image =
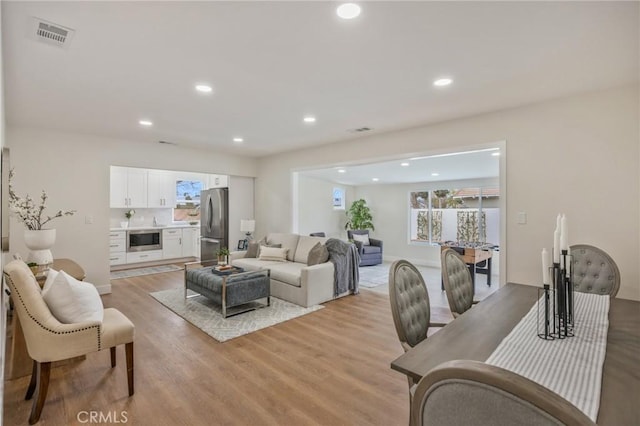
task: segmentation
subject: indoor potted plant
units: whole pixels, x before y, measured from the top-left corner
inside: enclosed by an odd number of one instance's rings
[[[345,230],[364,230],[368,229],[375,230],[372,220],[373,220],[371,212],[364,199],[360,199],[353,202],[346,213],[348,219],[345,225]]]
[[[222,247],[216,251],[216,255],[218,260],[218,265],[223,266],[227,264],[228,262],[228,257],[230,253],[228,248],[224,247]]]

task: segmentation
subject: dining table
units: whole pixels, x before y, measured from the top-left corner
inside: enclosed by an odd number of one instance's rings
[[[411,378],[417,382],[433,368],[447,361],[462,359],[485,362],[502,341],[533,307],[537,303],[539,287],[513,283],[508,283],[463,314],[396,359],[391,364],[391,368]],[[601,425],[640,425],[640,302],[616,298],[611,298],[608,318],[609,322],[604,363],[602,371],[602,383],[599,408],[596,424]]]

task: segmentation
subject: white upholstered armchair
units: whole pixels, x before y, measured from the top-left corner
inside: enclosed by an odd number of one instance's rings
[[[34,424],[39,420],[46,398],[52,362],[67,359],[110,348],[111,354],[111,366],[116,367],[116,345],[125,344],[129,396],[134,394],[133,357],[134,326],[125,315],[113,308],[104,309],[104,317],[102,323],[97,321],[69,324],[60,323],[50,311],[41,294],[39,285],[28,266],[22,260],[14,260],[5,266],[4,275],[11,292],[14,306],[21,324],[29,355],[33,360],[33,372],[25,399],[30,400],[35,393],[36,397],[33,403],[29,423]]]

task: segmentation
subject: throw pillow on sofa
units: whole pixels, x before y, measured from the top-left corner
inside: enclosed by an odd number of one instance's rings
[[[309,251],[307,262],[307,266],[310,266],[327,262],[329,258],[329,253],[325,245],[319,242]]]
[[[262,245],[260,249],[259,259],[261,260],[276,261],[285,262],[287,261],[286,257],[287,255],[288,249],[277,247],[271,247]]]
[[[247,258],[257,258],[258,256],[259,249],[260,243],[258,242],[249,242],[247,249],[247,251],[244,257]]]
[[[267,243],[267,238],[266,236],[259,240],[258,243],[258,249],[257,254],[253,257],[259,258],[261,249],[263,246],[268,247],[275,247],[279,248],[283,246],[280,244],[271,244]],[[245,258],[248,258],[250,256],[245,255]]]
[[[362,243],[362,245],[366,246],[370,245],[369,236],[365,234],[365,235],[356,234],[352,234],[354,241],[357,241]]]

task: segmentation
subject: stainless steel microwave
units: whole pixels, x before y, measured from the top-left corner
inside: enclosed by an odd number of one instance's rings
[[[127,252],[133,252],[153,250],[158,250],[162,249],[162,230],[132,230],[127,232]]]

